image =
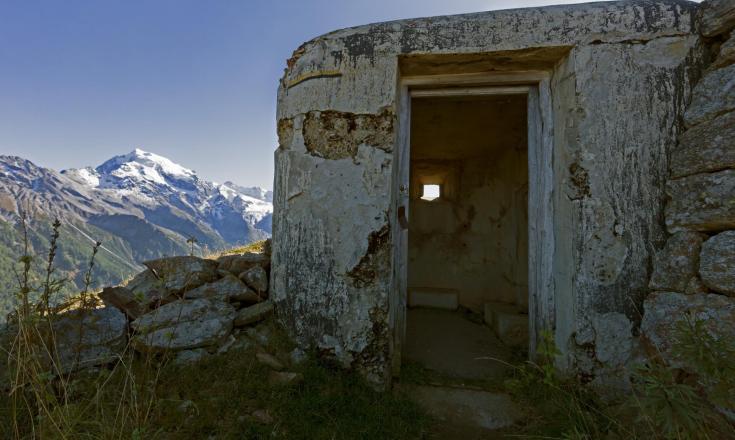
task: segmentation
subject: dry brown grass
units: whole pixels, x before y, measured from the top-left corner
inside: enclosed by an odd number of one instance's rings
[[[267,240],[260,240],[262,241],[257,241],[244,246],[237,247],[221,251],[211,253],[204,256],[204,258],[210,259],[214,259],[218,258],[222,256],[243,254],[246,253],[262,253],[265,251],[265,247]]]

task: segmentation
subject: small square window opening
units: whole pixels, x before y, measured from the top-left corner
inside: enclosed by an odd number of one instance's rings
[[[422,186],[422,193],[421,200],[432,201],[438,199],[441,195],[441,186],[434,184],[426,184]]]

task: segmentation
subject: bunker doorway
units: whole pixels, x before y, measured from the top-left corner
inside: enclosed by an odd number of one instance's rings
[[[528,349],[529,341],[528,189],[529,185],[528,156],[528,99],[522,88],[509,94],[507,88],[473,88],[465,89],[422,90],[412,93],[410,107],[410,165],[408,195],[407,307],[403,362],[415,363],[441,374],[461,379],[480,380],[501,376],[506,368],[502,361],[511,361],[513,352]]]

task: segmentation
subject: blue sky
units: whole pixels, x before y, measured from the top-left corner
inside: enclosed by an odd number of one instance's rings
[[[160,154],[197,171],[201,177],[219,181],[231,180],[241,184],[272,187],[273,153],[276,146],[275,107],[277,82],[292,51],[304,41],[334,29],[383,20],[559,3],[579,3],[574,1],[513,0],[273,0],[269,1],[251,0],[0,0],[0,153],[24,156],[40,165],[57,169],[95,165],[114,155],[126,153],[137,147]]]

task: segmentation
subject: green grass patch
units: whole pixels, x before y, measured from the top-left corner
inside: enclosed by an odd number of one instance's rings
[[[161,399],[172,403],[160,415],[158,423],[166,432],[165,438],[177,439],[206,438],[211,435],[221,439],[263,438],[304,439],[417,439],[422,437],[428,419],[412,400],[400,394],[377,392],[355,374],[328,365],[312,358],[290,371],[303,374],[304,381],[294,386],[272,386],[267,380],[270,370],[256,361],[253,350],[214,357],[198,362],[195,367],[174,368],[166,373],[159,388],[163,391]],[[249,414],[257,410],[265,410],[274,418],[273,424],[254,423]],[[183,402],[193,402],[188,416],[179,409]]]
[[[375,391],[358,374],[339,369],[310,357],[300,365],[289,367],[288,371],[301,373],[305,379],[296,385],[272,385],[268,379],[271,370],[257,361],[255,351],[264,349],[254,345],[246,350],[233,350],[223,355],[213,355],[193,364],[178,366],[157,357],[130,356],[113,368],[79,376],[69,383],[66,392],[69,402],[55,409],[63,415],[65,428],[62,436],[43,424],[43,420],[32,421],[25,417],[16,418],[23,427],[23,438],[34,438],[45,432],[44,438],[94,439],[128,438],[133,439],[312,439],[423,439],[430,420],[408,396],[397,393]],[[273,323],[259,326],[258,331],[269,335],[268,352],[278,356],[286,365],[291,344]],[[12,430],[13,418],[9,398],[4,393],[0,399],[0,438],[15,438]],[[252,416],[254,411],[266,411],[273,419],[265,423]],[[35,422],[35,433],[31,426]]]

